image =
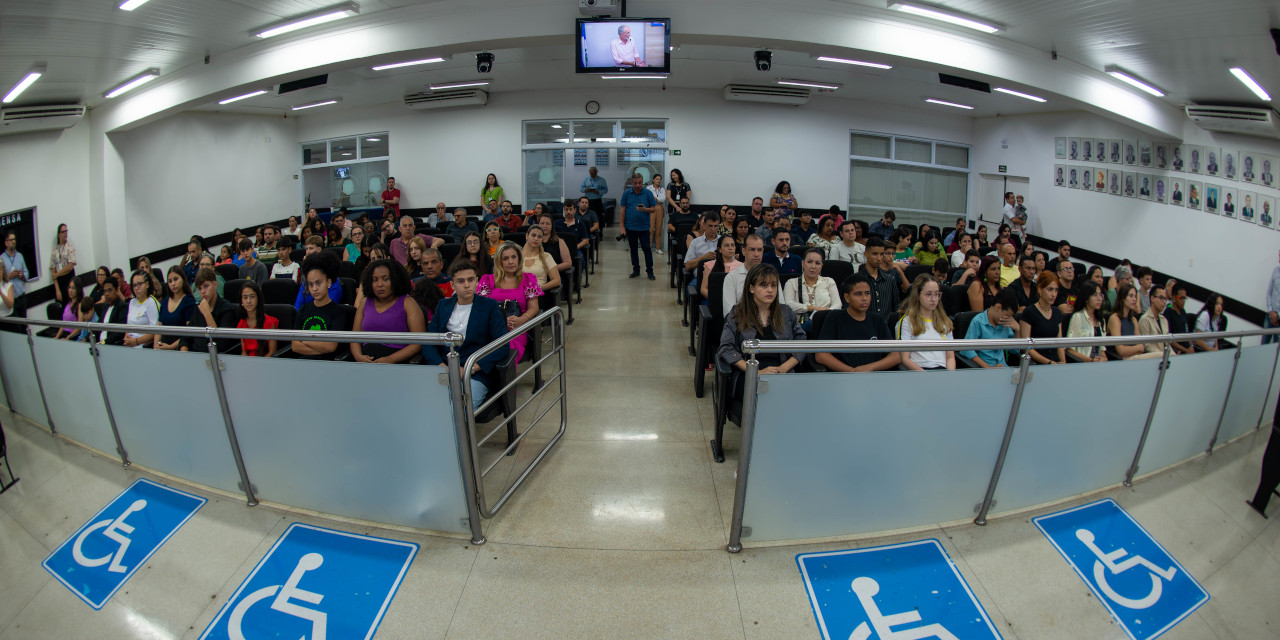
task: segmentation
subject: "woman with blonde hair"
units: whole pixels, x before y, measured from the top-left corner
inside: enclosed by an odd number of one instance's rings
[[[896,333],[899,340],[951,340],[953,325],[940,304],[941,296],[941,287],[937,279],[928,274],[920,274],[912,284],[902,308],[903,315],[897,324]],[[908,370],[932,370],[955,369],[955,351],[914,351],[901,361]]]
[[[513,330],[529,321],[539,313],[539,297],[544,293],[535,274],[524,270],[521,248],[513,242],[505,241],[496,246],[493,273],[482,276],[477,284],[476,295],[494,299],[502,306],[508,330]],[[511,341],[509,346],[516,351],[516,362],[520,361],[525,351],[528,335],[522,334]]]
[[[544,250],[543,245],[545,233],[540,226],[535,225],[530,227],[526,233],[526,242],[522,250],[523,267],[526,272],[533,273],[542,287],[552,289],[561,285],[561,279],[556,260]]]

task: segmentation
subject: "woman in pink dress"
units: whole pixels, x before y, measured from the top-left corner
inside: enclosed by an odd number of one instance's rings
[[[477,285],[476,294],[494,299],[504,306],[508,330],[513,330],[527,322],[539,313],[538,297],[544,293],[535,274],[524,271],[521,248],[508,240],[500,244],[495,252],[494,273],[482,276]],[[521,334],[508,344],[516,353],[516,362],[522,361],[527,342],[527,334]]]

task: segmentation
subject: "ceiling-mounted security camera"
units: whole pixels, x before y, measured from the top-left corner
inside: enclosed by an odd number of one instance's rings
[[[476,57],[477,72],[481,73],[491,73],[493,66],[495,57],[494,54],[485,52],[486,53],[477,53]]]
[[[757,70],[762,71],[768,71],[771,69],[772,59],[772,52],[765,50],[759,50],[754,53],[754,60]]]

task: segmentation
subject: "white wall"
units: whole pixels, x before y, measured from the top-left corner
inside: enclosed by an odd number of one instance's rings
[[[27,292],[46,286],[51,282],[47,274],[51,249],[58,225],[65,222],[68,226],[69,237],[77,249],[77,273],[92,271],[97,265],[89,212],[89,196],[90,164],[89,160],[90,124],[82,120],[76,126],[66,130],[0,136],[0,213],[33,206],[37,206],[37,252],[41,277],[27,286]]]
[[[1054,137],[1148,138],[1136,130],[1093,115],[1078,113],[984,119],[975,122],[975,151],[973,166],[976,171],[995,174],[998,165],[1007,165],[1009,175],[1030,177],[1033,199],[1028,201],[1031,233],[1056,239],[1065,237],[1074,244],[1118,258],[1124,258],[1194,282],[1257,307],[1264,307],[1266,290],[1280,244],[1280,231],[1266,229],[1240,220],[1149,201],[1052,186],[1054,163],[1071,163],[1054,159]],[[1188,121],[1183,136],[1184,143],[1257,150],[1269,154],[1280,153],[1280,142],[1253,137],[1210,133]],[[1223,186],[1230,181],[1209,179]],[[1265,191],[1261,186],[1247,190]]]
[[[669,118],[668,142],[683,155],[669,158],[668,168],[680,168],[693,188],[698,203],[745,203],[758,194],[767,199],[779,180],[788,180],[803,207],[848,206],[850,129],[902,134],[966,144],[972,141],[972,119],[818,95],[807,105],[796,107],[723,101],[718,91],[662,90],[656,84],[653,90],[619,90],[612,92],[518,92],[493,94],[485,107],[414,111],[397,104],[325,114],[321,113],[299,117],[298,140],[307,141],[378,131],[390,131],[391,171],[403,192],[404,207],[429,207],[442,200],[451,205],[479,205],[479,190],[487,173],[494,172],[512,201],[522,200],[522,121],[557,118]],[[588,116],[583,109],[588,100],[597,100],[602,108],[596,116]],[[622,186],[610,184],[610,196],[617,196]]]
[[[186,241],[193,234],[208,235],[300,212],[300,185],[293,177],[298,172],[299,156],[294,119],[249,115],[191,112],[172,116],[137,129],[110,136],[123,161],[128,253],[130,257]]]

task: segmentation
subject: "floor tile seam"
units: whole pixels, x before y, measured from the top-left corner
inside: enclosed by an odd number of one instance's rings
[[[935,524],[938,533],[944,538],[950,542],[956,553],[970,571],[970,578],[978,584],[990,599],[990,604],[1006,622],[1007,631],[1017,636],[1016,632],[1013,627],[1012,621],[1000,605],[992,591],[987,587],[981,577],[974,568],[964,551],[947,532],[946,528],[939,524]],[[978,525],[958,525],[957,528]],[[1026,526],[1034,526],[1028,522]]]
[[[451,613],[449,622],[445,629],[443,637],[447,640],[452,630],[452,626],[456,618],[457,612],[465,595],[471,577],[474,573],[475,567],[478,560],[480,550],[484,548],[482,545],[471,545],[476,547],[471,564],[468,570],[467,575],[461,588],[453,609]]]
[[[731,556],[727,560],[729,565],[730,575],[732,581],[735,597],[735,601],[741,626],[742,636],[745,639],[747,635],[745,615],[744,616],[741,600],[741,596],[736,577],[735,563],[734,560],[738,554],[727,554]]]
[[[3,628],[0,628],[0,637],[6,635],[17,621],[22,617],[22,613],[29,607],[33,605],[36,599],[39,595],[54,579],[46,570],[43,574],[44,581],[39,588],[34,590],[28,599],[18,608],[13,617]]]
[[[713,546],[692,548],[628,548],[573,546],[555,543],[542,544],[501,540],[490,537],[487,542],[506,546],[539,549],[574,551],[585,551],[605,553],[698,553],[712,551],[720,551],[726,553],[723,545],[718,542]]]
[[[244,546],[245,551],[240,556],[237,562],[230,572],[228,576],[216,589],[213,595],[227,594],[218,606],[218,610],[225,606],[235,589],[240,583],[236,581],[238,569],[251,559],[253,554],[279,525],[278,521],[261,535],[260,539],[249,545]],[[195,615],[188,623],[189,630],[194,629],[201,617],[208,608],[207,605],[199,611]],[[281,520],[286,519],[281,515]],[[240,580],[245,581],[247,577]]]

